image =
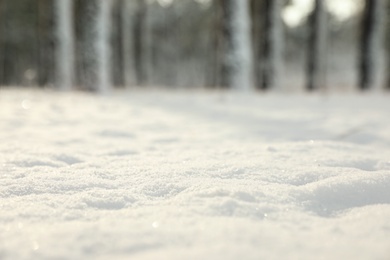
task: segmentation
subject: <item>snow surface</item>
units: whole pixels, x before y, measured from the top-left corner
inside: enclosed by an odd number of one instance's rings
[[[240,95],[232,93],[119,92],[103,97],[80,93],[63,93],[17,90],[0,90],[0,259],[390,259],[390,96],[369,95],[321,96]]]

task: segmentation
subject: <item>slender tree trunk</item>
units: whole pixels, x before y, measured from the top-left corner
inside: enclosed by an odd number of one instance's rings
[[[283,2],[282,0],[264,0],[265,8],[265,22],[264,27],[265,39],[263,49],[262,61],[262,89],[279,89],[282,87],[283,57],[283,48],[284,50],[283,41],[283,25],[281,17],[281,13]]]
[[[124,83],[126,87],[128,87],[136,84],[135,79],[134,68],[134,57],[133,52],[134,48],[133,41],[133,21],[132,16],[133,14],[132,9],[133,5],[133,1],[122,0],[122,44],[123,61]]]
[[[383,0],[365,0],[365,7],[363,15],[362,28],[361,42],[360,59],[360,68],[359,89],[364,90],[371,89],[377,86],[379,82],[378,78],[379,62],[381,49],[382,33],[383,26],[382,22],[383,16]]]
[[[252,48],[251,40],[249,1],[247,0],[224,0],[222,5],[223,33],[223,49],[221,69],[221,80],[222,86],[238,90],[250,90],[253,86],[253,79]]]
[[[147,48],[150,48],[147,38],[147,5],[146,0],[137,0],[137,7],[134,19],[134,53],[135,72],[136,76],[137,85],[141,86],[147,84],[148,80],[148,59]]]
[[[36,35],[37,39],[36,58],[36,66],[37,76],[36,83],[40,86],[46,86],[51,83],[53,83],[53,67],[54,63],[53,32],[53,26],[54,20],[53,16],[54,10],[54,5],[52,0],[37,0],[37,14]]]
[[[255,0],[251,0],[251,7],[252,29],[252,41],[254,61],[254,84],[256,88],[260,88],[262,80],[262,72],[261,68],[262,56],[262,49],[263,37],[262,39],[264,25],[263,23],[264,3],[263,1]]]
[[[386,40],[385,38],[386,45],[385,43],[386,49],[386,60],[387,64],[386,71],[389,72],[390,70],[390,0],[387,0],[387,4],[385,8],[386,12],[385,21],[386,26],[385,30]],[[390,90],[390,73],[385,73],[387,76],[386,80],[385,85],[386,90]]]
[[[170,38],[168,42],[170,42],[169,51],[169,58],[170,64],[169,69],[167,75],[168,76],[166,80],[168,86],[175,87],[179,87],[181,83],[180,77],[180,73],[176,73],[183,67],[183,69],[186,65],[184,60],[182,60],[182,64],[180,64],[181,52],[181,47],[182,49],[180,38],[179,36],[181,31],[181,21],[180,12],[179,7],[180,9],[180,3],[171,6],[171,14],[173,18],[176,22],[176,26],[171,27],[167,26],[167,32],[170,28]],[[170,23],[168,21],[167,25]]]
[[[18,74],[16,70],[16,63],[14,59],[15,54],[7,38],[10,32],[10,25],[9,18],[11,15],[9,11],[11,9],[9,5],[10,5],[9,0],[2,0],[2,13],[0,17],[1,21],[0,25],[2,29],[1,34],[2,41],[1,58],[1,65],[2,85],[11,85],[17,83],[21,80],[16,78],[16,74]]]
[[[0,0],[0,85],[1,87],[4,83],[4,61],[5,63],[4,56],[4,40],[5,28],[4,23],[5,25],[4,17],[5,3],[6,5],[5,0]]]
[[[55,5],[57,21],[56,25],[57,37],[56,62],[56,84],[60,90],[69,90],[72,88],[74,81],[74,42],[73,19],[73,1],[69,0],[56,0]]]
[[[111,80],[111,73],[112,75],[111,66],[111,52],[110,43],[111,21],[111,16],[112,0],[98,0],[98,15],[96,24],[97,28],[94,29],[97,31],[96,39],[94,47],[96,49],[98,57],[97,64],[97,72],[98,78],[96,88],[97,92],[106,92],[110,89],[112,84]]]
[[[97,80],[97,56],[98,54],[96,48],[94,46],[97,36],[96,37],[97,32],[95,30],[96,26],[96,22],[98,10],[98,0],[77,0],[77,22],[76,22],[78,37],[79,39],[77,51],[77,63],[78,67],[77,71],[78,75],[78,82],[83,88],[91,91],[96,88]]]
[[[34,3],[34,9],[32,13],[34,16],[34,25],[33,29],[34,31],[33,35],[34,43],[32,43],[34,47],[31,53],[31,59],[32,63],[30,68],[26,71],[24,75],[26,80],[27,86],[42,86],[38,82],[38,77],[42,76],[43,66],[42,68],[41,53],[41,46],[43,41],[41,33],[42,33],[41,26],[41,4],[41,0],[33,0],[32,3]]]
[[[107,92],[111,86],[111,68],[110,64],[111,56],[110,40],[111,12],[112,3],[111,0],[78,0],[77,11],[78,21],[75,26],[78,26],[80,41],[78,48],[78,65],[80,69],[79,75],[80,83],[88,90],[100,92]]]
[[[177,24],[180,21],[177,21],[174,13],[170,13],[168,16],[168,8],[162,12],[164,12],[164,19],[163,23],[162,30],[165,36],[163,40],[161,45],[162,49],[163,60],[170,66],[164,66],[159,65],[158,69],[162,76],[161,81],[161,85],[169,86],[173,87],[177,83],[177,79],[174,67],[176,64],[174,59],[175,57],[174,53],[180,48],[173,39],[175,39],[176,27],[173,31],[170,23],[172,19],[176,20]]]
[[[213,18],[212,23],[212,27],[209,34],[210,44],[211,48],[210,49],[210,53],[208,61],[210,66],[205,66],[206,73],[207,77],[207,84],[206,82],[207,87],[218,87],[221,85],[219,71],[220,71],[221,47],[221,19],[222,1],[218,0],[213,0],[212,4]]]
[[[113,0],[113,6],[112,15],[113,25],[111,26],[112,30],[111,44],[112,46],[112,81],[113,85],[119,87],[124,87],[124,68],[123,64],[124,60],[123,53],[123,36],[122,32],[124,31],[122,27],[123,27],[123,20],[122,16],[124,12],[122,11],[124,8],[124,2],[121,0]]]
[[[310,91],[319,89],[325,87],[326,82],[325,78],[326,62],[326,53],[327,31],[327,21],[326,14],[327,16],[326,8],[324,0],[315,0],[315,6],[313,12],[310,17],[309,22],[309,41],[307,63],[307,83],[306,88]]]

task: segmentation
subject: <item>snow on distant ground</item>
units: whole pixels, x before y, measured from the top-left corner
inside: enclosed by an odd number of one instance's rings
[[[14,90],[0,90],[0,259],[390,259],[390,96],[307,96],[239,95],[232,93],[213,93],[119,92],[103,97],[80,93],[62,93]]]

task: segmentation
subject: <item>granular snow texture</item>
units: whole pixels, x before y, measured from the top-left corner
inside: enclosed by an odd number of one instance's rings
[[[317,96],[240,95],[233,93],[211,93],[201,92],[183,93],[128,91],[101,97],[89,94],[15,90],[0,90],[0,259],[368,259],[390,259],[390,97],[373,95]]]

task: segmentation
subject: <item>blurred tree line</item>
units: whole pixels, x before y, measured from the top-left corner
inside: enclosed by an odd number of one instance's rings
[[[304,88],[309,90],[347,87],[365,89],[379,85],[390,89],[390,76],[384,68],[390,69],[390,28],[390,0],[361,0],[362,11],[344,21],[339,21],[326,7],[325,0],[313,0],[313,9],[304,22],[296,26],[289,26],[282,18],[283,11],[293,4],[292,0],[91,0],[0,0],[0,86],[26,86],[59,87],[59,73],[68,78],[67,84],[78,89],[96,90],[96,84],[103,81],[116,87],[134,86],[201,87],[213,88],[226,87],[241,89],[255,88],[260,89],[285,89]],[[72,23],[67,27],[66,15]],[[381,46],[386,46],[387,53],[383,51]],[[66,13],[64,9],[69,8],[70,12]]]

